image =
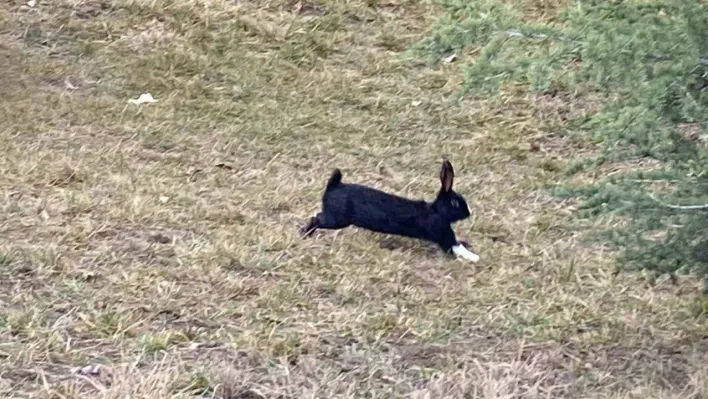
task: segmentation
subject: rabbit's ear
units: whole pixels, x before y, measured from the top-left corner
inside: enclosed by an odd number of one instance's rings
[[[454,170],[451,163],[445,160],[442,165],[440,177],[441,179],[442,189],[445,193],[452,189],[454,177]]]

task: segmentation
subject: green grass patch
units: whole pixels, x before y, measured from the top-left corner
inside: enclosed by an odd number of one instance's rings
[[[575,188],[564,184],[554,189],[557,194],[581,199],[579,217],[610,217],[612,226],[601,223],[598,238],[620,250],[619,264],[630,268],[655,270],[660,273],[694,272],[699,276],[708,276],[708,259],[704,254],[708,229],[708,201],[708,6],[695,1],[611,2],[598,1],[575,2],[560,10],[552,21],[524,21],[521,5],[488,0],[479,2],[437,1],[447,11],[428,36],[413,47],[412,54],[434,63],[456,54],[475,53],[462,67],[465,77],[459,95],[477,98],[494,98],[514,88],[538,100],[548,96],[574,99],[573,107],[589,109],[580,115],[559,119],[544,126],[549,131],[600,146],[602,150],[593,158],[583,157],[567,166],[568,174],[593,173],[603,166],[616,169],[609,178],[602,172]],[[648,170],[642,163],[653,163]]]

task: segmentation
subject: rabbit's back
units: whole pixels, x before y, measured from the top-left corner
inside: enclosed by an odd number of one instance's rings
[[[351,225],[383,233],[404,235],[414,237],[419,237],[421,217],[427,212],[429,204],[421,200],[412,200],[388,193],[366,186],[355,184],[340,184],[325,191],[323,199],[323,210],[325,214],[336,219],[341,224]]]

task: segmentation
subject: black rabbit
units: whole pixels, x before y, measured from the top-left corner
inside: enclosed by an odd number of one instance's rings
[[[329,229],[341,229],[351,225],[378,232],[421,239],[437,243],[447,254],[451,251],[456,255],[473,262],[478,262],[479,256],[469,250],[457,240],[451,227],[452,223],[465,219],[470,216],[470,211],[464,198],[452,190],[454,175],[453,167],[449,161],[444,161],[440,172],[441,186],[436,199],[431,203],[421,200],[411,200],[362,185],[342,183],[342,172],[335,168],[328,181],[322,199],[322,211],[313,216],[300,231],[307,238],[318,228]]]

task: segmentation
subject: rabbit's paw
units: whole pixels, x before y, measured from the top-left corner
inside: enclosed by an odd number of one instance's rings
[[[464,259],[470,261],[474,263],[478,262],[480,258],[478,255],[473,252],[469,251],[465,246],[459,244],[452,247],[452,250],[455,255]]]

